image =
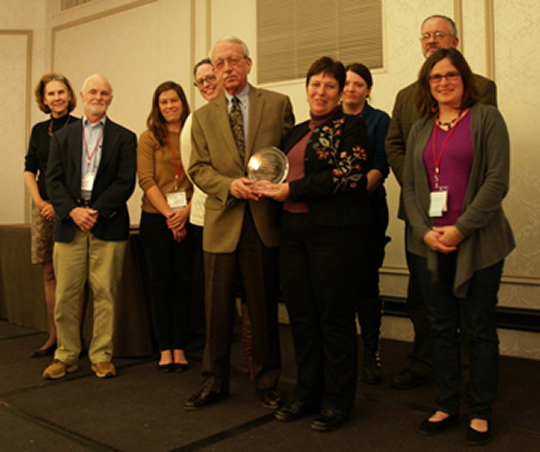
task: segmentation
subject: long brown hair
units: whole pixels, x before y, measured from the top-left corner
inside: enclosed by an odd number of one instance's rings
[[[169,90],[174,90],[178,95],[182,104],[182,111],[180,119],[181,127],[182,128],[190,112],[190,110],[185,93],[181,86],[175,82],[171,81],[167,81],[160,84],[155,90],[152,101],[152,108],[147,120],[147,127],[154,135],[157,141],[162,145],[166,145],[168,132],[167,129],[166,122],[161,113],[159,106],[159,98],[162,93]]]
[[[441,48],[432,54],[424,63],[419,73],[418,80],[416,86],[416,104],[418,111],[422,117],[427,118],[438,110],[438,104],[431,92],[430,79],[430,75],[433,68],[439,61],[448,58],[456,68],[460,74],[464,86],[460,109],[465,109],[470,107],[479,100],[479,93],[475,83],[474,76],[468,64],[462,54],[456,48],[443,49]]]

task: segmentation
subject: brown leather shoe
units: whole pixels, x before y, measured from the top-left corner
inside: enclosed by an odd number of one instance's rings
[[[91,367],[92,371],[94,371],[97,377],[102,378],[110,378],[116,375],[115,365],[108,361],[103,362],[93,363]]]
[[[210,390],[206,388],[202,388],[198,393],[192,395],[185,403],[184,408],[187,410],[192,411],[200,409],[205,407],[211,404],[222,400],[228,397],[230,395],[227,393],[218,393]]]
[[[78,368],[77,364],[68,364],[61,361],[57,359],[54,359],[52,364],[49,365],[45,370],[42,375],[44,379],[60,379],[64,377],[68,373],[74,372]]]

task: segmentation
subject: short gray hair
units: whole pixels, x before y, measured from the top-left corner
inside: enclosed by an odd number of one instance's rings
[[[431,15],[422,22],[421,29],[425,23],[429,20],[435,18],[439,18],[444,20],[447,22],[450,32],[450,33],[453,38],[457,37],[457,28],[455,23],[450,17],[443,15],[435,14],[437,15]]]
[[[216,47],[220,44],[224,42],[231,42],[239,44],[241,46],[244,58],[248,58],[249,56],[249,50],[247,46],[244,41],[237,37],[232,35],[227,35],[222,38],[216,42],[212,49],[210,54],[210,58],[211,58],[213,62],[213,54]]]
[[[86,91],[86,88],[90,80],[91,80],[94,78],[98,78],[98,77],[102,78],[106,81],[109,86],[111,95],[113,94],[113,90],[112,86],[110,82],[107,78],[100,74],[96,73],[97,74],[90,75],[83,83],[81,91],[84,92]]]

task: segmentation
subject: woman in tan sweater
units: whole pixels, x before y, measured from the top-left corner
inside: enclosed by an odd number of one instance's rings
[[[137,154],[139,183],[144,192],[140,228],[141,238],[149,271],[151,287],[151,310],[160,353],[158,368],[164,372],[188,370],[188,363],[185,354],[191,303],[191,273],[193,264],[194,244],[189,218],[193,188],[185,173],[180,151],[180,132],[190,111],[184,91],[176,82],[168,81],[159,85],[154,92],[151,111],[147,120],[148,129],[140,137]]]

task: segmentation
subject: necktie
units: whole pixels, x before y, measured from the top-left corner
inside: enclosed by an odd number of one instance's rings
[[[242,159],[243,160],[245,156],[245,142],[244,135],[243,118],[238,99],[236,96],[231,99],[233,104],[229,116],[231,127],[234,139],[239,152]]]

